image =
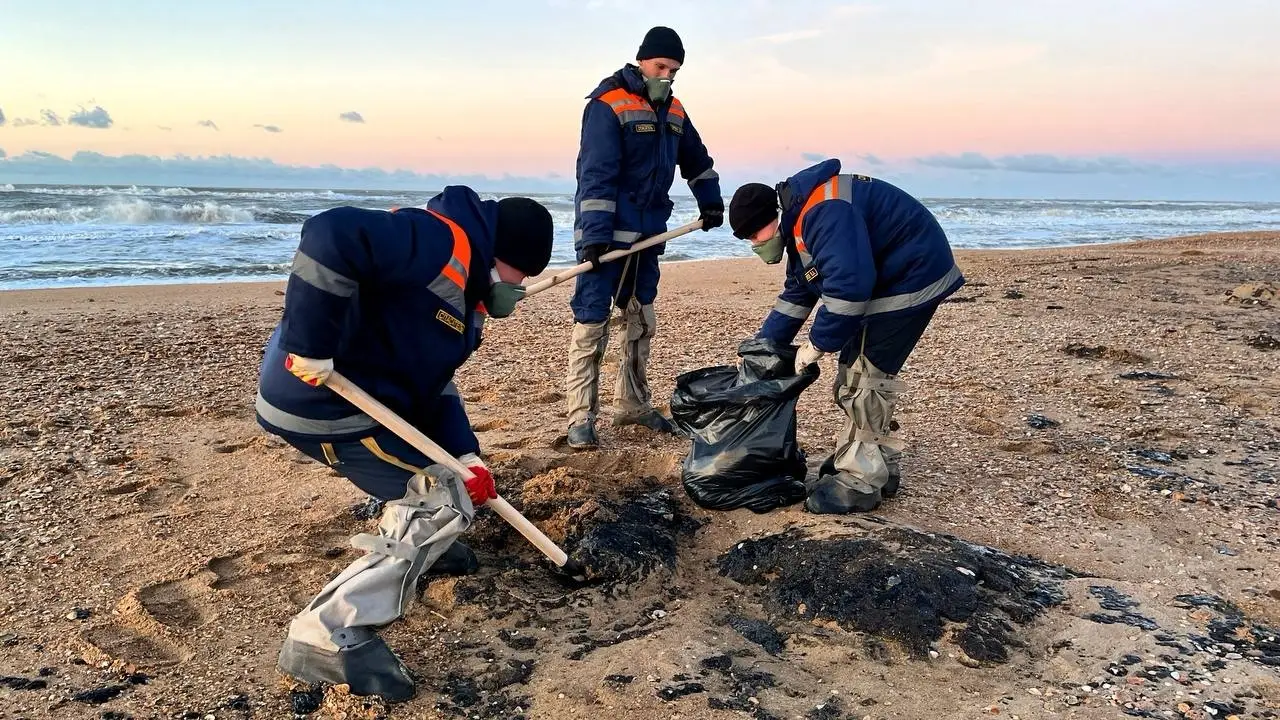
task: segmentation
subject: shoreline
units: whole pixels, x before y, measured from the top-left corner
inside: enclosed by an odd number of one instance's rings
[[[1186,235],[1177,235],[1087,243],[989,248],[952,248],[957,261],[966,256],[1048,253],[1080,250],[1133,247],[1138,248],[1150,244],[1175,243],[1181,241],[1213,239],[1228,241],[1264,234],[1280,232],[1279,228],[1241,231],[1227,231]],[[25,288],[0,288],[0,297],[26,293],[86,292],[96,290],[112,291],[133,288],[164,288],[175,287],[281,285],[288,281],[286,275],[276,279],[248,280],[223,280],[216,278],[186,279],[167,281],[130,282]],[[755,261],[751,256],[723,256],[660,261],[663,266],[675,266],[708,262],[735,263]],[[552,276],[558,272],[570,269],[576,265],[550,265],[544,273],[528,280],[529,284]]]

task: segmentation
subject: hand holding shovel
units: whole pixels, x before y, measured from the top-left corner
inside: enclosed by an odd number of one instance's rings
[[[608,262],[622,258],[640,251],[663,243],[693,231],[700,228],[703,220],[699,219],[678,228],[636,243],[627,248],[615,250],[602,254],[597,261],[601,263]],[[590,262],[584,262],[544,280],[535,283],[525,288],[524,294],[525,298],[560,284],[592,269],[594,265]]]

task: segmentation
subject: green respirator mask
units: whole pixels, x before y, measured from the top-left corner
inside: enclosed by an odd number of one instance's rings
[[[514,283],[503,282],[495,267],[490,274],[492,284],[485,305],[489,315],[496,318],[504,318],[510,316],[515,310],[517,303],[525,297],[525,289],[523,285]]]
[[[764,243],[752,246],[752,251],[766,263],[771,265],[780,262],[784,254],[784,244],[780,228]]]
[[[666,101],[670,95],[672,82],[670,78],[645,78],[645,83],[648,99],[652,102],[657,103],[661,103]]]

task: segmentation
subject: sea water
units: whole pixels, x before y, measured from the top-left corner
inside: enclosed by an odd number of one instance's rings
[[[345,205],[379,209],[425,205],[435,192],[405,192],[147,187],[17,186],[0,184],[0,289],[212,281],[275,280],[286,278],[303,220],[319,211]],[[1065,246],[1221,231],[1280,229],[1280,203],[951,199],[925,198],[956,248],[1026,248]],[[749,248],[722,227],[706,233],[696,231],[669,243],[663,261],[750,257]],[[552,266],[573,265],[573,197],[562,195],[534,195],[552,214],[556,230]],[[698,213],[692,197],[676,197],[670,229],[697,219]],[[482,198],[495,199],[501,196],[482,192]]]

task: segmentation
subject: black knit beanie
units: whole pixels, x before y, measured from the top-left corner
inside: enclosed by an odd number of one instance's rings
[[[635,60],[640,61],[656,58],[670,58],[683,65],[685,54],[681,39],[673,29],[662,26],[657,26],[649,30],[644,37]]]
[[[741,239],[748,239],[777,218],[778,198],[774,188],[760,183],[749,183],[737,188],[729,206],[729,223],[734,235]]]
[[[527,197],[509,197],[498,200],[498,211],[494,253],[496,258],[529,276],[535,276],[543,272],[549,263],[552,251],[554,229],[550,213],[543,205]]]

